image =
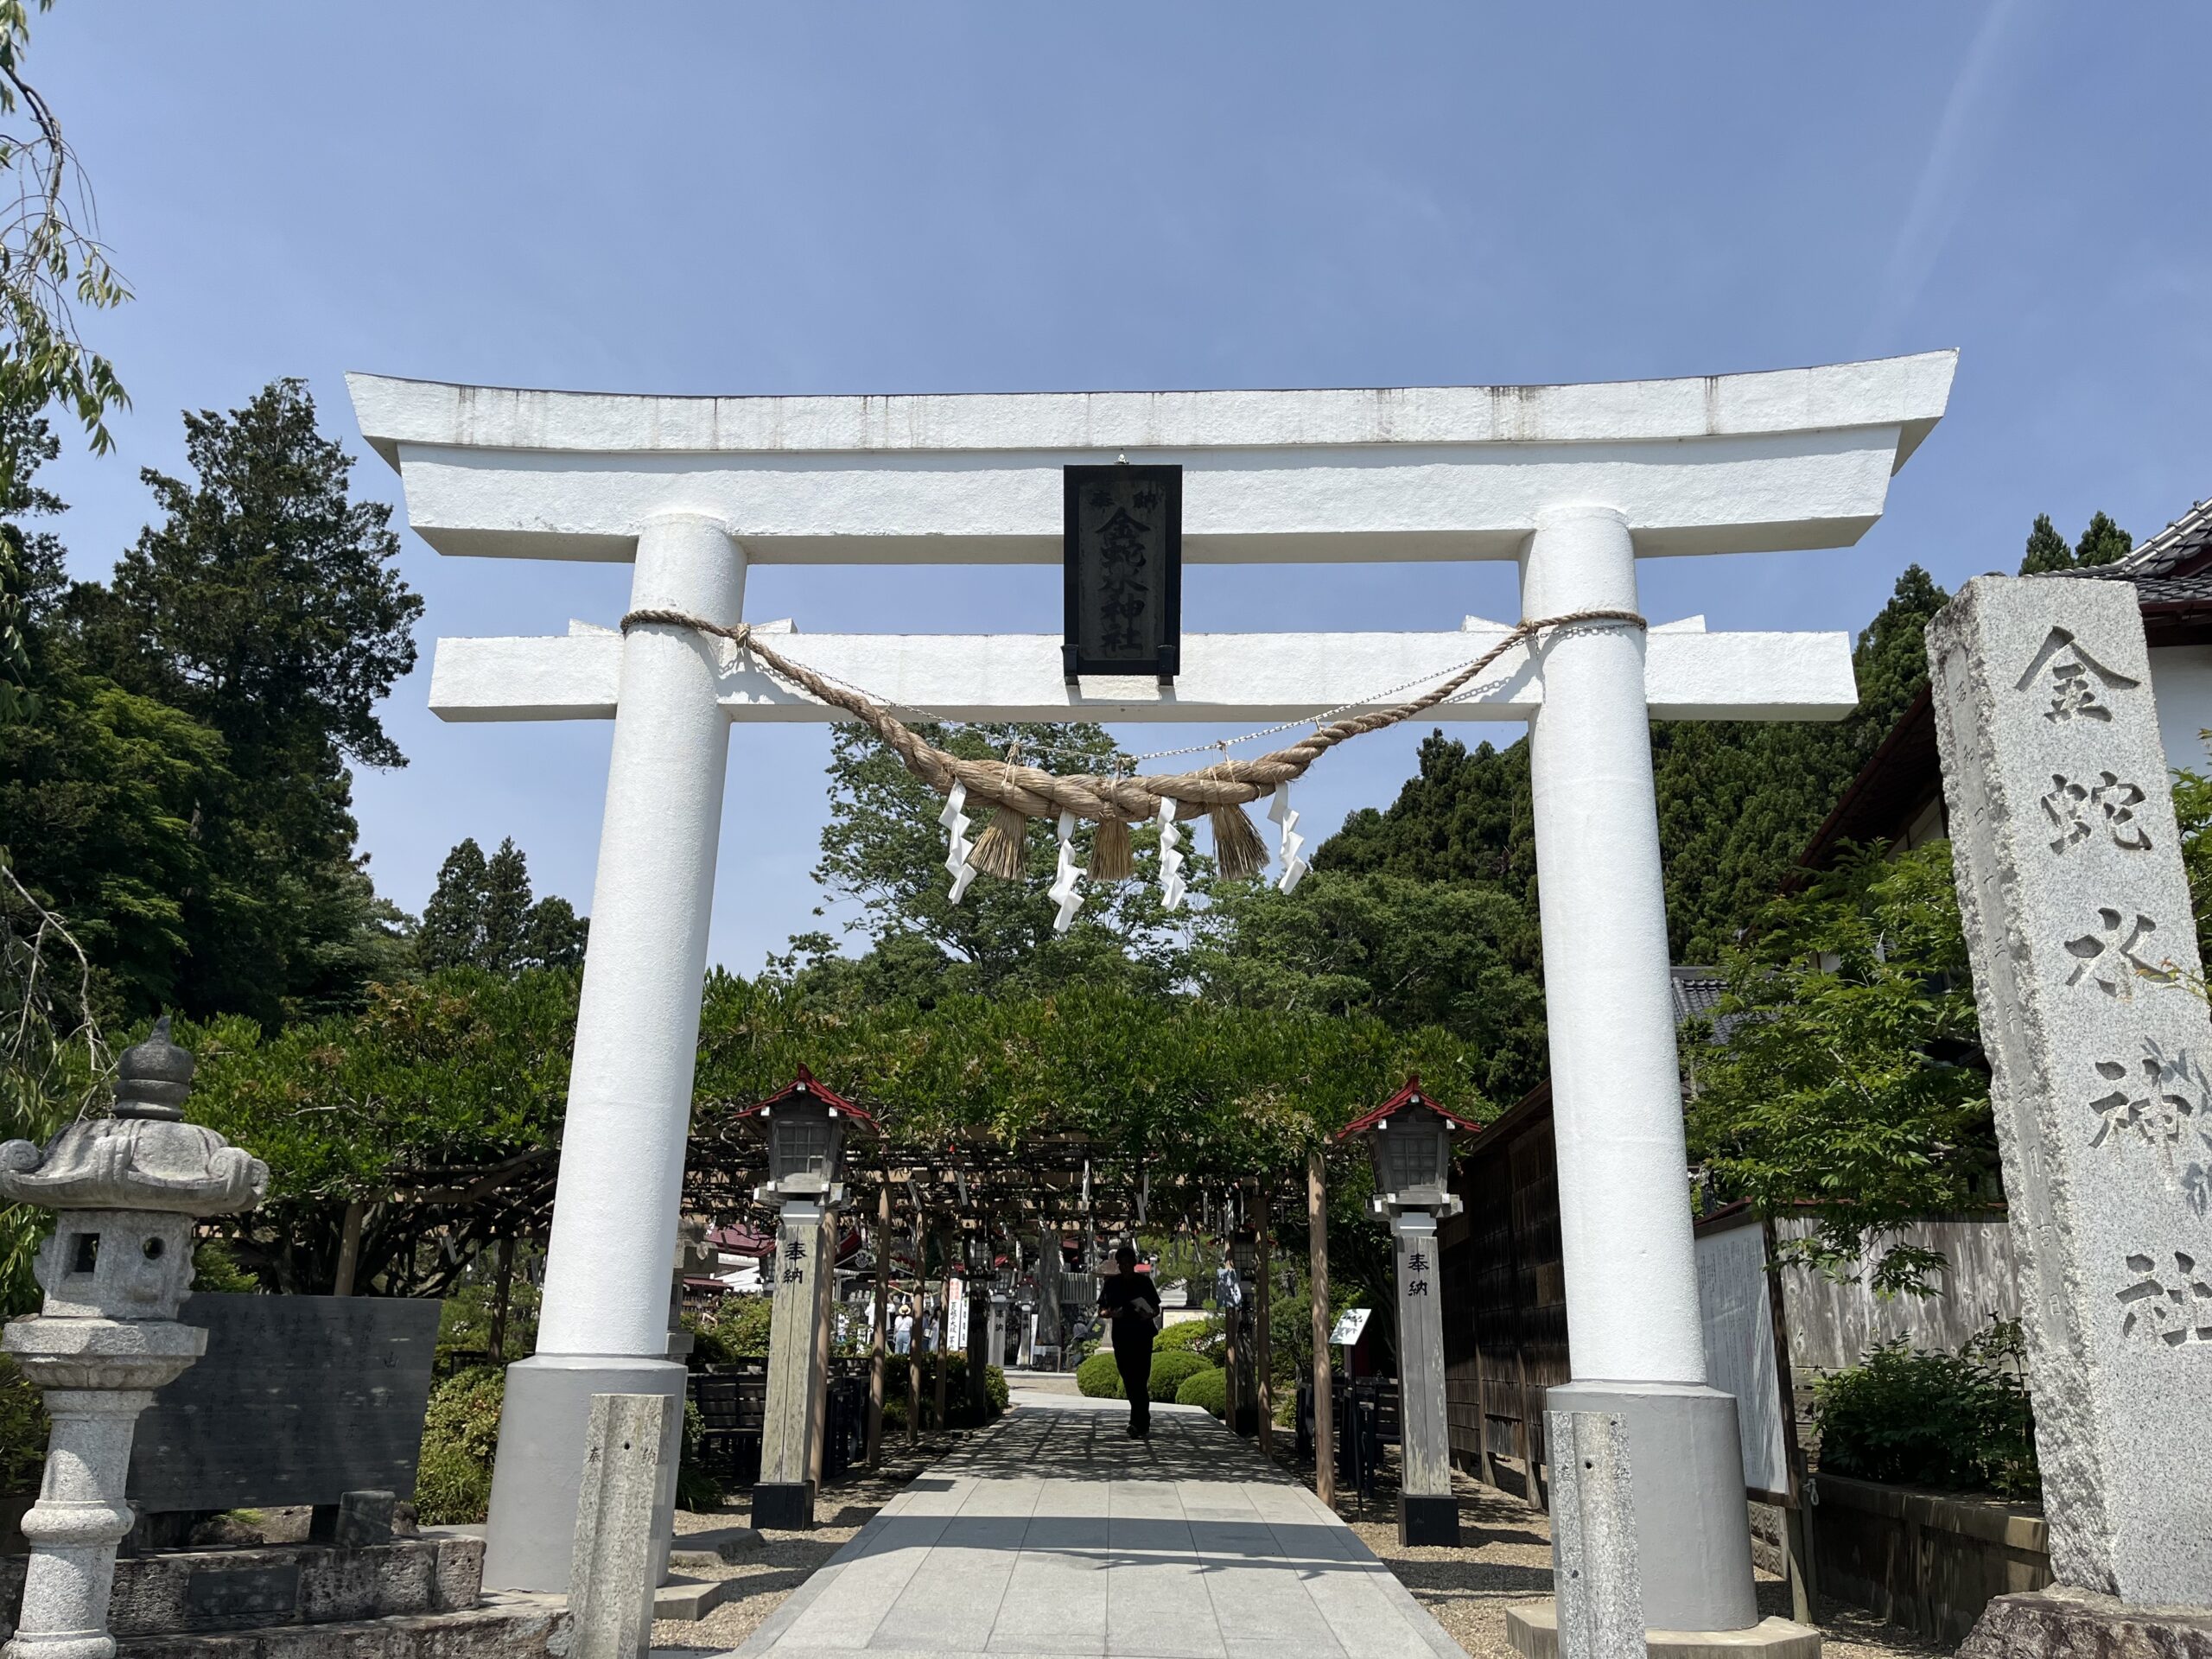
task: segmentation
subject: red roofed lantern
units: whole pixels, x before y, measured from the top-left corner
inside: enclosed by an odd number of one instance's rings
[[[1361,1135],[1367,1140],[1374,1164],[1376,1213],[1417,1207],[1441,1215],[1457,1214],[1463,1205],[1449,1191],[1454,1134],[1478,1130],[1479,1126],[1448,1110],[1427,1096],[1415,1075],[1384,1104],[1355,1120],[1338,1136],[1340,1141]]]
[[[870,1114],[821,1084],[804,1065],[795,1079],[782,1090],[740,1116],[761,1119],[766,1126],[769,1181],[755,1192],[756,1198],[771,1203],[793,1198],[833,1206],[843,1203],[844,1151],[848,1128],[855,1123],[873,1130],[878,1127]]]

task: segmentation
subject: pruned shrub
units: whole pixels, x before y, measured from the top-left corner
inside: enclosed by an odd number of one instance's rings
[[[1086,1396],[1118,1399],[1127,1397],[1113,1354],[1101,1351],[1083,1361],[1077,1370],[1076,1376],[1079,1391]]]
[[[1196,1354],[1210,1364],[1217,1364],[1224,1343],[1224,1331],[1218,1314],[1201,1319],[1187,1319],[1168,1325],[1154,1339],[1154,1351],[1185,1351]]]
[[[1221,1368],[1206,1367],[1188,1375],[1181,1382],[1174,1396],[1176,1403],[1200,1407],[1217,1418],[1226,1419],[1226,1375]]]
[[[1199,1371],[1213,1369],[1205,1359],[1188,1351],[1171,1350],[1154,1353],[1149,1371],[1148,1391],[1153,1399],[1163,1401],[1177,1401],[1179,1389],[1185,1380]]]
[[[458,1372],[434,1389],[426,1409],[415,1498],[419,1519],[427,1525],[479,1524],[486,1519],[504,1394],[504,1370],[485,1365]]]
[[[1820,1466],[1823,1472],[1904,1484],[1991,1492],[2010,1498],[2035,1498],[2041,1491],[2029,1398],[2016,1371],[2022,1344],[2018,1322],[1998,1322],[1954,1354],[1910,1349],[1902,1339],[1874,1346],[1861,1364],[1823,1376],[1815,1384],[1815,1414],[1820,1431]]]

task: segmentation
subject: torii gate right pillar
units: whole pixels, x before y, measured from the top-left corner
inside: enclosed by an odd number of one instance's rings
[[[1692,1224],[1683,1174],[1687,1160],[1645,681],[1646,635],[1633,627],[1604,624],[1559,630],[1539,645],[1545,701],[1530,723],[1532,779],[1572,1382],[1548,1391],[1550,1410],[1618,1413],[1627,1426],[1647,1628],[1729,1632],[1758,1624],[1735,1399],[1707,1382]],[[1540,617],[1596,608],[1637,609],[1635,551],[1625,517],[1608,505],[1567,505],[1543,510],[1521,562],[1523,616]]]

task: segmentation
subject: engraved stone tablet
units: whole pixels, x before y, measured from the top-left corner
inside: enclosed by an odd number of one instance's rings
[[[1951,833],[2025,1306],[2032,1390],[2054,1569],[2061,1582],[2142,1604],[2212,1604],[2212,1437],[2203,1427],[2212,1385],[2212,1043],[2199,962],[2135,590],[2120,582],[1978,578],[1929,625],[1928,638]]]

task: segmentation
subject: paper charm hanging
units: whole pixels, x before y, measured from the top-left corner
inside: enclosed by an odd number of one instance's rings
[[[1296,831],[1300,815],[1290,806],[1290,784],[1277,785],[1268,817],[1279,826],[1281,833],[1281,853],[1284,869],[1276,885],[1285,895],[1293,892],[1309,868],[1309,862],[1301,855],[1306,838]]]
[[[1163,795],[1158,809],[1158,821],[1160,826],[1160,877],[1163,908],[1172,912],[1180,907],[1188,889],[1181,874],[1185,860],[1179,849],[1181,836],[1174,823],[1178,802]]]
[[[1058,867],[1056,879],[1047,893],[1058,906],[1053,926],[1056,933],[1065,933],[1085,900],[1076,887],[1084,871],[1076,861],[1073,837],[1077,820],[1071,812],[1062,811],[1058,821]]]
[[[977,873],[968,860],[974,846],[965,833],[973,821],[963,812],[966,793],[965,783],[955,782],[938,821],[948,831],[949,842],[944,868],[953,879],[950,894],[950,903],[959,904]]]

